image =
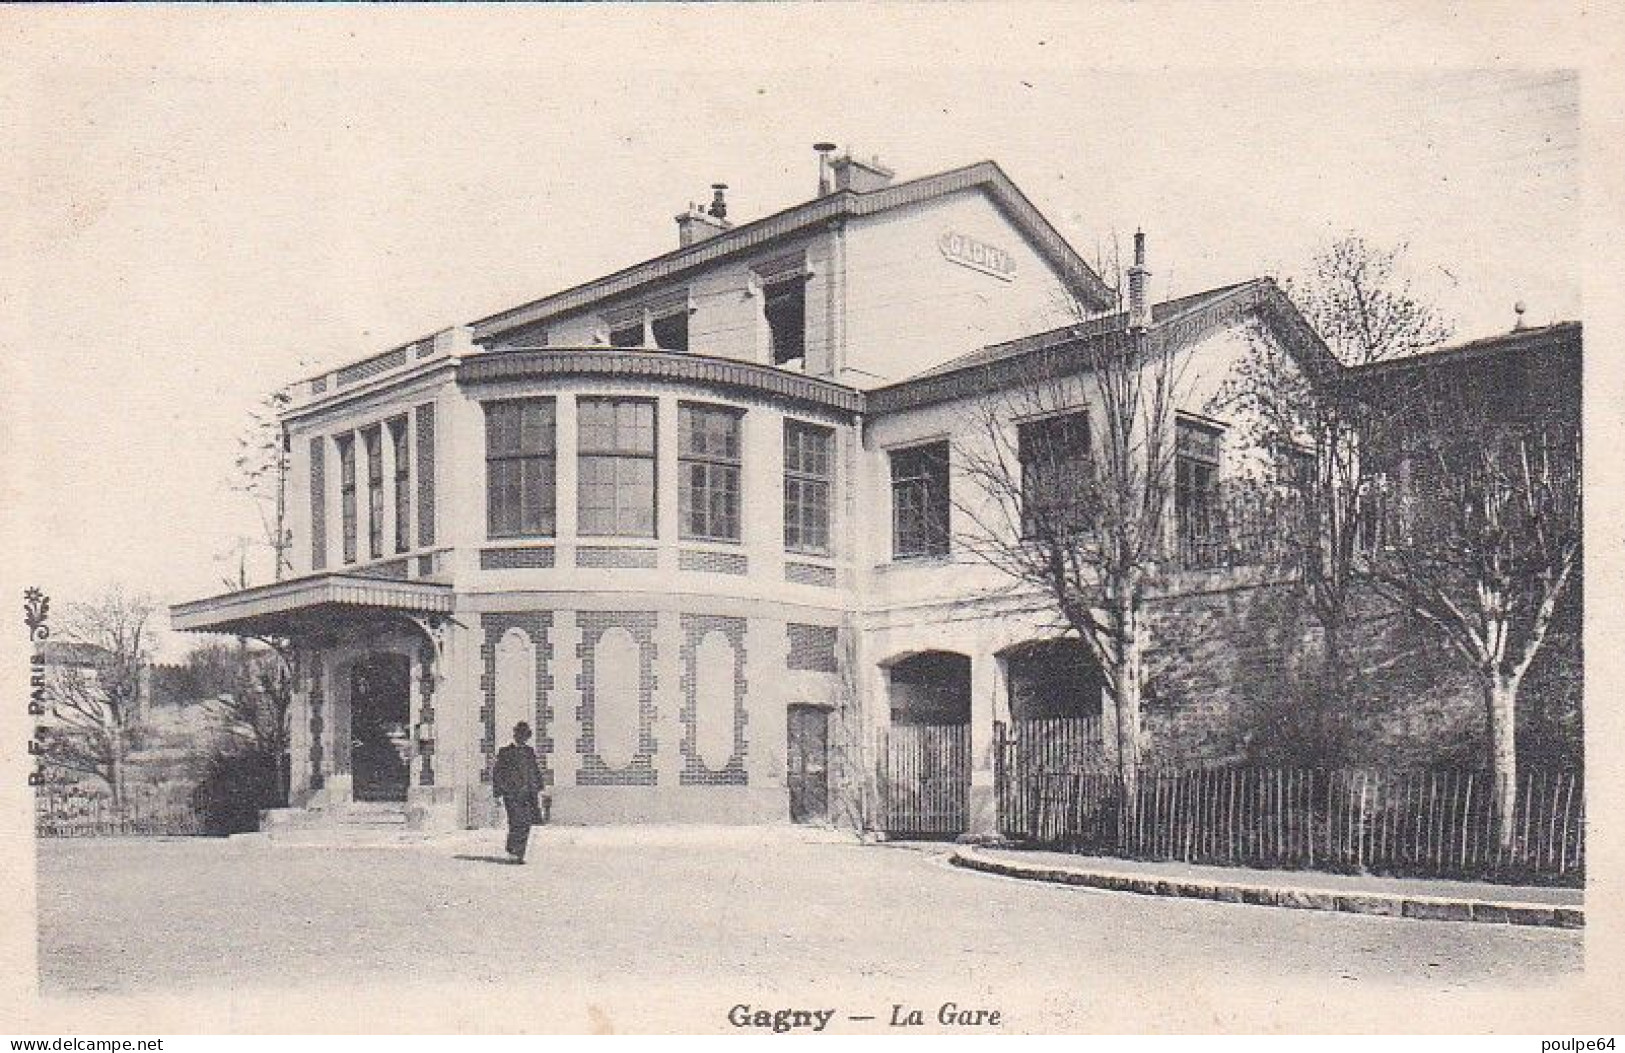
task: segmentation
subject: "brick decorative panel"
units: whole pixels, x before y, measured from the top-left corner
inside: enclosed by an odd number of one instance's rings
[[[748,785],[745,763],[747,744],[746,620],[738,617],[682,614],[681,619],[682,633],[681,656],[681,681],[682,705],[680,715],[682,768],[679,775],[680,785]],[[708,767],[699,747],[699,674],[697,659],[702,640],[714,630],[728,639],[733,652],[732,695],[733,753],[721,768]],[[717,700],[707,698],[707,704],[716,704]]]
[[[657,565],[657,550],[653,548],[627,548],[600,546],[583,546],[577,549],[576,566],[584,568],[615,569],[654,569]]]
[[[787,665],[788,669],[821,672],[838,672],[837,648],[838,631],[835,627],[790,623],[786,625],[789,647]]]
[[[521,569],[540,569],[555,567],[555,551],[552,546],[545,547],[483,549],[480,554],[480,565],[482,570]]]
[[[433,545],[435,541],[435,519],[436,515],[435,498],[435,406],[431,403],[418,406],[415,410],[416,436],[418,519],[418,544],[422,547]]]
[[[391,580],[408,580],[410,561],[405,558],[401,558],[358,568],[353,573],[358,576]]]
[[[322,768],[324,757],[323,743],[324,719],[324,694],[319,657],[312,655],[307,659],[309,688],[308,700],[309,712],[309,729],[311,737],[309,754],[310,770],[309,784],[312,789],[321,789],[325,783],[325,776]]]
[[[317,437],[310,440],[310,482],[311,564],[312,570],[325,570],[327,559],[327,536],[325,466],[325,438]]]
[[[435,652],[433,646],[426,643],[421,645],[419,651],[420,689],[420,701],[419,722],[432,729],[435,720],[434,697],[435,673]],[[419,786],[434,786],[435,774],[432,761],[435,750],[435,742],[418,742],[418,748],[422,761],[419,782]]]
[[[313,395],[317,395],[326,393],[328,389],[328,384],[327,377],[325,375],[314,378],[310,381],[310,390]]]
[[[795,562],[786,562],[784,572],[785,580],[794,583],[832,588],[836,586],[836,571],[832,568],[815,564]]]
[[[656,715],[654,696],[656,688],[656,646],[654,636],[657,618],[654,612],[579,611],[575,616],[582,635],[578,650],[580,665],[578,684],[581,702],[577,715],[581,732],[576,748],[581,761],[577,774],[577,785],[614,785],[653,786],[658,781],[653,762],[658,745],[653,732]],[[596,739],[597,665],[598,651],[604,634],[614,628],[624,629],[632,638],[638,650],[637,689],[637,749],[628,764],[612,769],[599,753]]]
[[[496,722],[497,696],[497,652],[500,641],[509,630],[518,628],[528,636],[534,649],[535,684],[532,723],[534,731],[533,747],[538,755],[544,788],[554,785],[554,777],[550,759],[556,747],[552,734],[555,714],[551,701],[553,689],[549,636],[553,623],[553,612],[541,612],[489,613],[480,615],[482,674],[480,679],[481,703],[479,714],[482,731],[480,747],[482,757],[481,782],[489,784],[498,744]]]
[[[419,579],[433,577],[436,572],[436,557],[432,554],[428,554],[417,557],[416,575]]]
[[[739,575],[745,575],[748,571],[748,559],[744,554],[693,550],[682,550],[679,555],[681,569],[685,571],[693,571]]]
[[[337,371],[336,380],[337,386],[342,388],[406,364],[406,349],[401,347],[344,367]]]

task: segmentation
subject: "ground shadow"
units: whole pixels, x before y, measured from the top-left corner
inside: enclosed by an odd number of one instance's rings
[[[498,856],[459,854],[452,858],[462,861],[471,861],[512,865],[514,861],[510,858],[506,856]]]

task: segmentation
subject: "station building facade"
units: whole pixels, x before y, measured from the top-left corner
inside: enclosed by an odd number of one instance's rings
[[[952,544],[965,486],[951,452],[974,425],[979,398],[1132,326],[1199,362],[1181,425],[1192,436],[1187,505],[1218,482],[1226,428],[1202,411],[1251,339],[1287,340],[1306,355],[1325,351],[1267,279],[1130,310],[992,162],[900,183],[876,162],[841,156],[821,164],[818,196],[764,219],[733,225],[722,194],[677,216],[679,247],[654,260],[309,378],[284,414],[290,570],[273,584],[175,606],[177,628],[288,638],[298,657],[291,765],[292,809],[272,821],[312,821],[358,808],[398,808],[425,828],[480,826],[497,820],[489,782],[494,755],[519,719],[533,725],[553,822],[871,822],[877,743],[894,722],[969,724],[969,828],[993,828],[992,726],[1035,695],[1012,684],[1010,672],[1059,635],[1053,617]],[[1075,697],[1057,704],[1100,714],[1099,690],[1074,674]]]

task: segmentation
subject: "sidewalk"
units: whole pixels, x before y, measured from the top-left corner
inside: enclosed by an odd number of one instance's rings
[[[858,835],[839,828],[784,823],[751,825],[675,824],[609,824],[596,826],[544,824],[533,828],[529,844],[534,848],[554,846],[639,847],[734,846],[816,843],[859,844]],[[505,827],[429,832],[373,827],[337,826],[233,835],[230,842],[246,847],[315,847],[339,849],[407,848],[447,854],[483,851],[500,853],[505,835]]]
[[[1264,870],[1086,856],[1057,852],[962,846],[955,849],[949,861],[955,866],[1016,878],[1143,894],[1295,908],[1425,919],[1579,928],[1584,926],[1584,893],[1582,889],[1501,885],[1484,882],[1350,875],[1310,871]]]

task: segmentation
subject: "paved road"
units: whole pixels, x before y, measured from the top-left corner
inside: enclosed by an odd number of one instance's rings
[[[239,1013],[254,1014],[253,991],[416,989],[452,984],[474,1004],[512,986],[551,994],[530,1027],[661,1027],[679,1019],[723,1030],[729,1005],[840,1005],[842,1016],[876,1014],[875,1024],[837,1020],[846,1029],[883,1024],[897,1001],[920,1006],[929,1020],[943,1001],[1004,1007],[1007,1028],[1245,1027],[1272,1012],[1310,1013],[1317,1026],[1382,1029],[1357,1002],[1374,994],[1405,1010],[1387,1026],[1422,1026],[1431,1012],[1496,1011],[1573,986],[1582,965],[1582,933],[1379,918],[1145,897],[1026,883],[948,868],[939,855],[900,847],[791,843],[695,845],[543,844],[523,869],[440,848],[269,848],[200,840],[43,842],[39,849],[40,974],[45,994],[185,995],[231,992]],[[467,1009],[463,1027],[516,1026]],[[582,997],[617,1007],[580,1017]],[[414,1028],[410,1019],[361,1026]]]

